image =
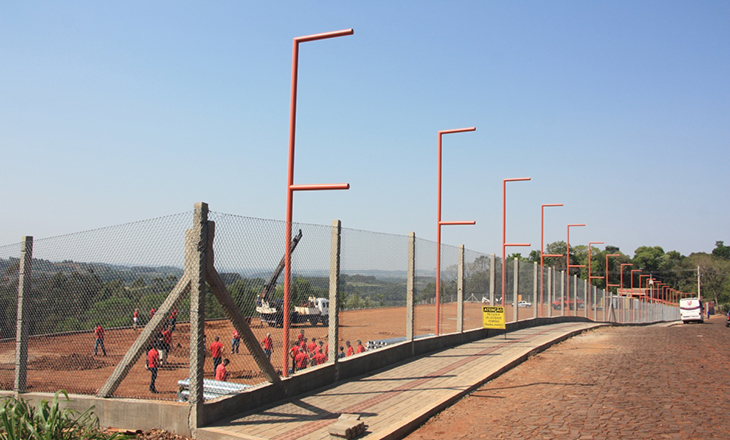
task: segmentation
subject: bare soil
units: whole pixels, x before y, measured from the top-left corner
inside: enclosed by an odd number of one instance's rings
[[[106,329],[105,343],[106,357],[100,348],[95,357],[93,352],[95,339],[93,331],[60,335],[34,336],[29,339],[27,384],[29,391],[52,392],[63,389],[70,393],[94,395],[101,387],[142,331],[130,328]],[[114,395],[118,397],[176,400],[178,388],[177,381],[189,376],[189,324],[181,323],[176,326],[167,363],[159,369],[156,386],[159,394],[149,393],[150,374],[146,369],[144,356],[137,361]],[[406,307],[393,307],[340,312],[340,337],[336,344],[341,347],[348,340],[354,345],[357,340],[366,341],[404,337],[406,333]],[[230,382],[256,384],[265,380],[242,341],[238,354],[230,353],[233,326],[226,320],[206,321],[207,347],[217,335],[226,349],[223,356],[229,358]],[[14,382],[15,341],[6,340],[0,343],[0,388],[11,390]],[[281,372],[283,364],[283,330],[262,325],[257,318],[252,318],[251,327],[258,341],[270,332],[275,345],[271,360],[274,368]],[[434,334],[436,318],[434,305],[418,305],[415,311],[415,333],[419,335]],[[456,332],[456,303],[448,303],[441,306],[440,333]],[[293,342],[300,330],[304,330],[306,337],[328,342],[328,328],[321,325],[313,326],[296,325],[292,327],[289,338]],[[464,329],[482,327],[481,303],[465,303]],[[212,361],[209,356],[205,362],[205,378],[214,378]],[[533,308],[519,308],[520,319],[533,317]],[[506,309],[507,322],[512,319],[512,309],[509,305]]]

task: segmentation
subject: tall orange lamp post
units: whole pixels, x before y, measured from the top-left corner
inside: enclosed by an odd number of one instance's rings
[[[604,242],[588,242],[588,273],[589,289],[591,288],[593,279],[601,279],[604,277],[598,276],[592,276],[591,272],[591,268],[592,254],[591,245],[596,244],[604,244]],[[588,293],[589,305],[592,305],[590,290]],[[589,320],[590,318],[590,312],[592,306],[589,310]],[[594,314],[594,320],[595,318],[595,312]]]
[[[295,134],[296,130],[296,116],[299,43],[351,35],[355,32],[351,29],[331,32],[298,37],[293,39],[292,77],[291,86],[288,166],[287,181],[287,199],[285,232],[286,236],[285,249],[285,265],[283,315],[283,349],[282,374],[285,378],[288,374],[288,347],[290,326],[291,288],[291,248],[293,213],[293,195],[295,191],[330,190],[349,190],[349,183],[335,184],[318,184],[294,185]]]
[[[561,203],[559,204],[541,204],[541,238],[540,261],[540,302],[538,318],[542,316],[543,301],[544,283],[544,276],[543,272],[544,268],[544,257],[562,257],[562,254],[543,254],[544,246],[544,207],[561,207],[564,205]]]
[[[438,176],[437,213],[437,246],[436,269],[436,308],[435,334],[440,335],[440,273],[441,251],[441,226],[446,225],[474,225],[476,221],[441,221],[442,194],[442,135],[447,134],[475,131],[475,127],[438,131]]]
[[[566,299],[570,305],[570,269],[574,267],[576,268],[585,267],[585,265],[574,265],[570,264],[570,227],[582,227],[587,226],[584,224],[567,224],[566,263]],[[573,303],[574,311],[575,309],[574,315],[577,316],[577,291],[576,293],[576,299]]]
[[[531,180],[530,176],[525,178],[511,178],[503,179],[503,183],[502,190],[503,188],[502,218],[503,222],[502,223],[502,269],[501,274],[502,278],[501,282],[502,286],[502,307],[504,307],[506,293],[505,288],[506,264],[505,257],[506,259],[505,250],[507,246],[530,246],[530,243],[506,243],[506,182],[527,181]],[[515,297],[515,307],[517,306]]]

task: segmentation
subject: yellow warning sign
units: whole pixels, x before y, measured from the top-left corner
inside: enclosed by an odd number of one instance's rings
[[[483,306],[483,328],[488,329],[505,329],[505,311],[504,307],[488,306]]]

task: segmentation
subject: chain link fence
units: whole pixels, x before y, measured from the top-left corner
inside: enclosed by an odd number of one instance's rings
[[[96,394],[107,381],[161,304],[184,276],[185,232],[191,228],[192,211],[154,219],[34,241],[33,245],[32,288],[24,297],[25,325],[28,331],[27,391],[52,392],[61,389],[80,394]],[[208,219],[215,222],[215,267],[232,299],[279,375],[293,364],[282,348],[304,345],[309,356],[308,364],[320,363],[313,358],[317,350],[327,354],[329,344],[346,353],[349,345],[355,350],[359,342],[372,348],[405,340],[408,333],[407,309],[409,236],[341,229],[338,340],[329,341],[328,325],[332,244],[332,225],[293,224],[293,235],[302,232],[292,256],[292,325],[287,342],[280,322],[263,312],[262,301],[275,304],[283,298],[283,270],[285,222],[244,217],[210,211]],[[178,382],[187,378],[190,371],[190,298],[185,293],[168,313],[154,339],[115,390],[113,396],[173,400],[180,398]],[[434,335],[438,318],[440,334],[458,332],[459,246],[441,245],[440,310],[436,308],[436,242],[414,238],[414,337]],[[267,381],[213,293],[207,292],[205,306],[205,379],[217,378],[213,357],[226,358],[227,381],[242,386],[254,386]],[[540,302],[539,275],[534,264],[509,260],[506,265],[504,298],[506,322],[562,314],[550,306],[561,299],[560,273],[543,271],[544,291]],[[14,384],[20,243],[0,247],[0,388],[12,391]],[[464,249],[463,330],[482,328],[482,305],[502,305],[501,258]],[[148,348],[158,348],[161,365],[156,374],[156,393],[150,393],[152,374],[147,370]],[[585,286],[581,279],[573,292],[584,302]],[[616,310],[613,320],[620,320],[623,310]]]

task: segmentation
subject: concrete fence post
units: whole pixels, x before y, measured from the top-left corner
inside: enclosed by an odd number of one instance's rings
[[[584,317],[588,318],[588,311],[590,307],[590,305],[588,301],[588,288],[589,288],[588,284],[588,280],[584,280],[584,299],[583,297],[584,303]]]
[[[574,316],[578,317],[578,276],[574,274],[573,279],[573,295],[574,299],[573,300]]]
[[[459,333],[463,333],[464,321],[464,280],[465,248],[463,244],[459,246],[457,277],[457,327],[456,331]]]
[[[519,281],[519,259],[514,257],[513,276],[513,299],[512,303],[513,307],[513,322],[517,322],[519,318],[518,315],[518,303]]]
[[[554,292],[553,286],[553,282],[554,276],[552,268],[548,267],[547,269],[548,275],[548,284],[547,301],[548,313],[547,315],[550,319],[552,316],[552,312],[553,290]]]
[[[496,276],[496,258],[493,252],[490,256],[490,274],[489,295],[490,305],[495,305],[495,298]]]
[[[31,291],[32,258],[33,244],[33,236],[24,236],[22,239],[19,266],[16,325],[16,342],[15,375],[14,390],[17,398],[19,393],[25,393],[27,390],[27,367],[28,345],[28,331],[26,318],[27,314],[24,299],[26,295],[30,295]]]
[[[189,371],[190,385],[189,404],[190,408],[188,423],[192,433],[203,423],[203,406],[204,402],[203,387],[205,353],[204,340],[205,310],[205,286],[207,262],[206,257],[208,234],[208,204],[201,202],[195,203],[193,228],[186,231],[185,266],[185,272],[190,276],[190,362]]]
[[[542,304],[538,304],[538,263],[534,261],[533,270],[533,302],[532,300],[533,306],[533,318],[537,318],[538,314],[537,312],[538,306],[542,308]]]
[[[565,271],[561,271],[560,283],[561,289],[560,295],[561,299],[561,316],[565,316],[565,285],[566,287],[565,280]]]
[[[415,273],[415,232],[408,232],[407,267],[407,287],[406,310],[406,337],[407,341],[412,343],[414,339],[414,307]],[[414,348],[412,344],[412,351]]]
[[[331,241],[330,258],[329,291],[328,343],[329,349],[327,354],[328,358],[335,363],[335,381],[339,380],[339,363],[337,358],[339,342],[339,324],[340,298],[340,289],[341,235],[341,221],[337,219],[331,221]]]

